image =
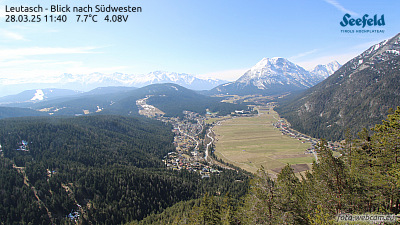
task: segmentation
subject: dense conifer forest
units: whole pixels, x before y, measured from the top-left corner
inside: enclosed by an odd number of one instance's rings
[[[174,149],[171,127],[154,120],[115,116],[89,116],[72,118],[28,118],[0,120],[0,141],[2,148],[0,184],[0,198],[2,202],[0,209],[0,220],[2,224],[53,224],[71,223],[79,217],[79,224],[118,224],[141,219],[151,213],[156,213],[180,201],[199,198],[207,192],[224,194],[228,192],[235,193],[236,198],[242,196],[246,193],[248,174],[234,171],[224,171],[218,176],[213,176],[208,179],[203,179],[195,173],[167,170],[161,160],[163,156]]]

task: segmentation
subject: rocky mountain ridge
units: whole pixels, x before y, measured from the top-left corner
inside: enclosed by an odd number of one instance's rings
[[[274,58],[264,58],[260,61],[237,80],[226,84],[220,85],[209,92],[211,94],[237,94],[241,95],[252,94],[257,94],[272,95],[301,90],[304,90],[311,87],[325,79],[328,76],[334,72],[334,70],[340,67],[340,63],[334,62],[327,65],[319,65],[312,71],[308,71],[300,66],[284,58],[276,57]]]

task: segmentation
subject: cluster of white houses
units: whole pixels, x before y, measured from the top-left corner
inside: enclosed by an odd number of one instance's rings
[[[203,125],[205,118],[197,113],[186,111],[184,111],[184,119],[174,118],[160,118],[160,120],[170,123],[174,126],[172,131],[175,133],[174,142],[176,150],[175,152],[171,152],[166,155],[163,160],[167,168],[175,170],[185,170],[193,172],[198,172],[204,178],[208,177],[212,174],[219,174],[220,171],[211,167],[207,163],[204,159],[204,152],[200,150],[200,146],[202,141],[199,137],[199,134],[203,131],[204,127]]]
[[[24,140],[22,140],[19,144],[19,148],[15,150],[24,151],[29,151],[28,146],[28,142]]]
[[[315,150],[318,143],[318,140],[298,132],[290,128],[290,124],[286,122],[283,120],[278,120],[277,122],[272,125],[277,128],[282,132],[282,135],[286,135],[293,138],[297,139],[301,141],[304,143],[308,142],[311,143],[311,147],[307,149],[305,153],[308,154],[313,154]],[[331,150],[336,151],[340,150],[341,147],[339,142],[328,142],[328,146]]]
[[[17,148],[14,150],[21,151],[29,151],[28,144],[28,142],[24,140],[20,140],[22,141],[18,143],[18,148]],[[3,151],[2,146],[0,143],[0,152],[2,152]]]
[[[196,161],[195,159],[191,157],[189,158],[180,153],[175,152],[171,152],[166,156],[165,156],[163,160],[168,168],[174,170],[186,170],[192,172],[197,172],[204,178],[208,177],[212,174],[218,174],[222,171],[215,169],[208,165],[204,164],[205,160]]]

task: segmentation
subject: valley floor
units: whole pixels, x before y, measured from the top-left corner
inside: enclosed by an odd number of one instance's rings
[[[318,141],[289,129],[286,124],[273,109],[272,105],[268,105],[263,107],[259,107],[259,115],[252,117],[237,117],[230,119],[219,121],[214,129],[216,136],[216,141],[215,154],[220,158],[227,162],[246,170],[254,173],[262,166],[272,174],[279,173],[282,167],[289,163],[292,165],[296,172],[301,172],[309,169],[314,158],[313,147]]]

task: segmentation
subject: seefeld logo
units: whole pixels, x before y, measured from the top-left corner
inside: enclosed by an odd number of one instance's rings
[[[347,25],[354,26],[354,25],[358,26],[362,26],[363,29],[366,25],[371,26],[385,26],[384,15],[382,14],[379,20],[377,14],[376,16],[375,14],[373,18],[368,18],[369,16],[370,15],[366,14],[361,18],[356,18],[358,19],[351,18],[351,15],[349,14],[345,14],[343,17],[343,21],[339,22],[342,27],[346,27]]]

